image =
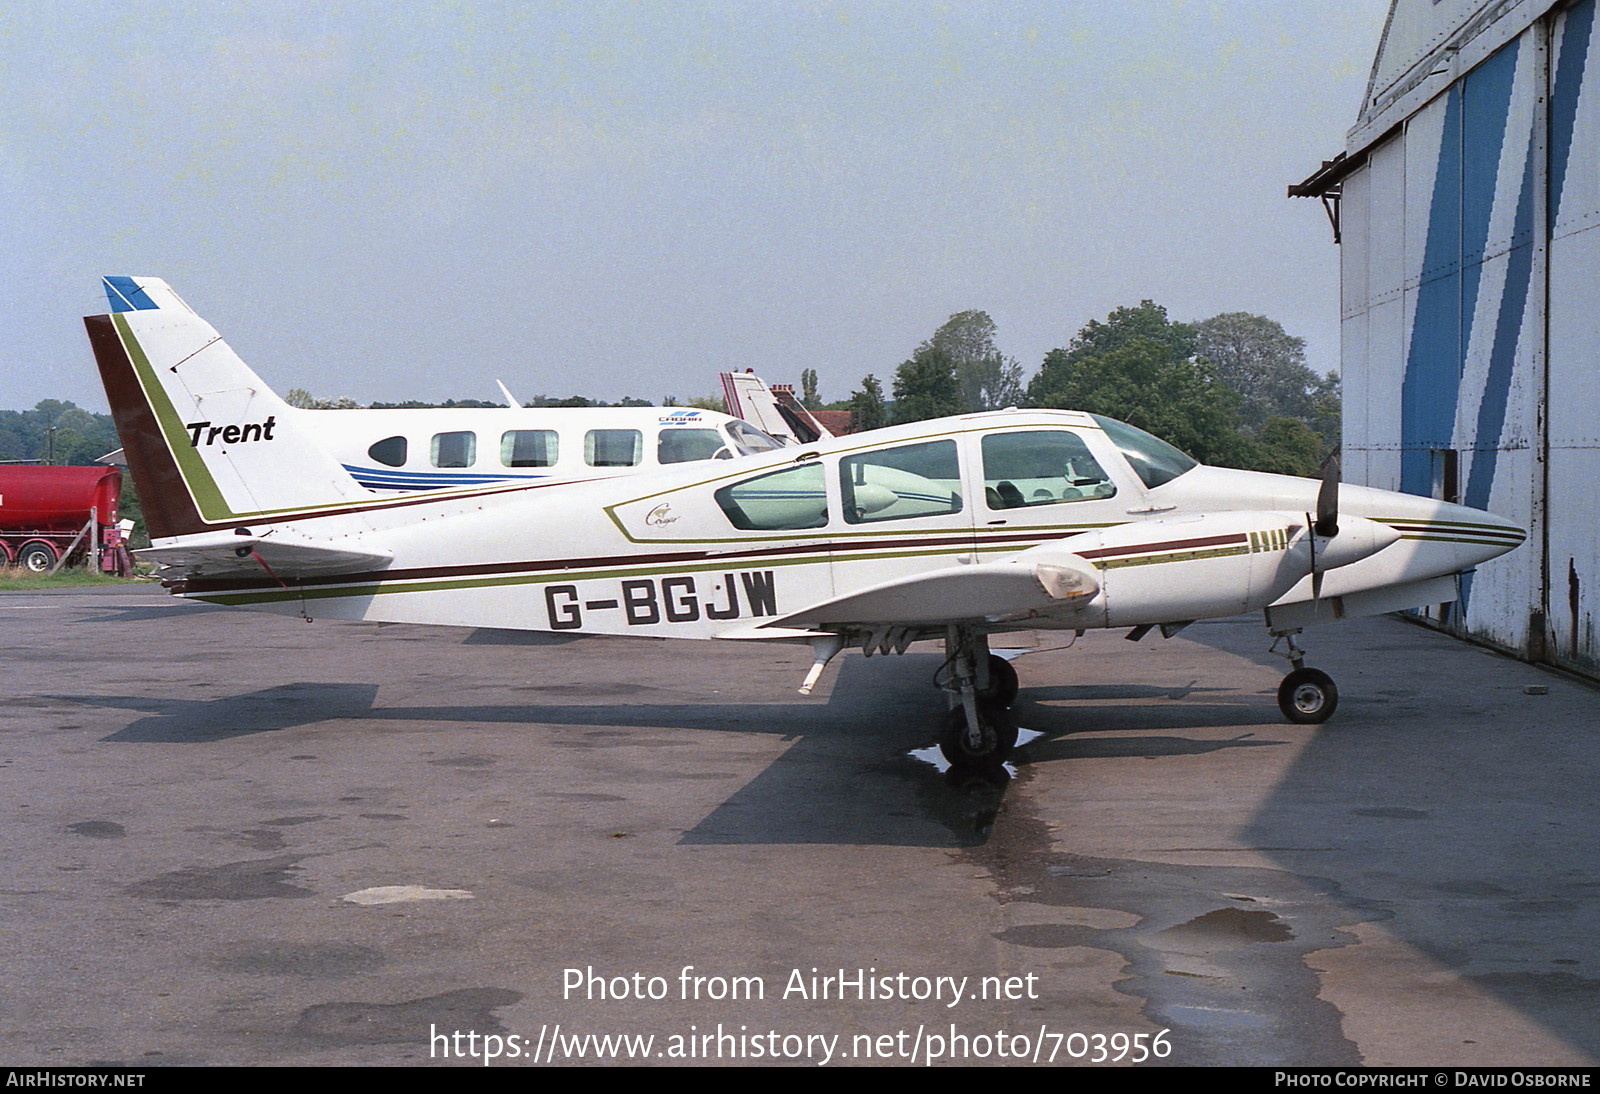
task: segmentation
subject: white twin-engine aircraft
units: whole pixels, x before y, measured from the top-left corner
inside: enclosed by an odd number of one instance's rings
[[[841,648],[901,653],[914,641],[943,640],[948,658],[938,678],[952,706],[940,744],[953,764],[975,766],[1002,760],[1015,744],[1016,671],[988,649],[989,636],[1006,630],[1127,628],[1136,640],[1155,627],[1170,636],[1192,621],[1260,610],[1293,666],[1278,693],[1289,720],[1316,724],[1333,713],[1338,692],[1327,674],[1305,666],[1294,636],[1309,623],[1455,600],[1458,574],[1519,545],[1525,531],[1486,512],[1407,494],[1200,465],[1159,439],[1113,419],[1075,412],[1009,410],[927,421],[726,460],[699,462],[626,476],[560,484],[502,483],[382,496],[363,488],[209,326],[186,307],[138,307],[85,321],[154,545],[140,554],[161,564],[165,585],[184,598],[295,615],[578,633],[809,642],[816,658],[801,690],[807,694]]]

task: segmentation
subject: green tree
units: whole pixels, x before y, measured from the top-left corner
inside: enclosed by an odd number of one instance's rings
[[[1246,463],[1251,453],[1238,429],[1235,392],[1215,382],[1204,362],[1193,358],[1194,334],[1188,325],[1169,321],[1163,308],[1146,299],[1137,308],[1118,308],[1104,322],[1090,321],[1067,347],[1050,351],[1028,390],[1034,405],[1081,410],[1117,418],[1157,435],[1205,462],[1235,465]]]
[[[911,357],[897,368],[893,386],[894,400],[890,419],[896,424],[954,415],[962,412],[959,382],[956,375],[954,362],[948,352],[925,341]]]
[[[1274,416],[1266,421],[1257,435],[1250,443],[1248,465],[1251,469],[1298,476],[1315,477],[1319,474],[1323,457],[1327,450],[1323,438],[1302,420],[1281,416]]]
[[[1248,432],[1258,435],[1271,417],[1283,417],[1311,423],[1315,403],[1330,378],[1320,376],[1305,364],[1305,340],[1287,333],[1279,323],[1267,317],[1241,312],[1220,314],[1193,324],[1196,354],[1206,359],[1215,378],[1240,393],[1240,421]]]
[[[1338,448],[1342,442],[1342,383],[1339,374],[1331,372],[1321,378],[1311,396],[1311,413],[1306,423],[1322,440],[1324,452],[1330,452]]]
[[[863,378],[861,389],[852,393],[848,408],[851,414],[851,429],[853,433],[879,428],[887,424],[887,416],[881,384],[872,373]]]
[[[818,375],[815,369],[807,368],[801,371],[801,403],[809,409],[817,409],[820,405],[818,394]]]
[[[111,416],[89,412],[68,401],[46,399],[27,411],[0,411],[0,460],[31,460],[48,461],[60,465],[88,465],[120,446]]]
[[[1118,308],[1103,322],[1092,320],[1082,328],[1066,348],[1053,350],[1047,355],[1040,370],[1029,384],[1027,397],[1037,406],[1059,406],[1063,404],[1050,401],[1052,391],[1079,360],[1095,357],[1123,346],[1135,339],[1144,339],[1157,344],[1169,359],[1185,360],[1194,355],[1194,333],[1190,326],[1168,320],[1165,308],[1145,300],[1136,308]]]
[[[1002,354],[995,345],[996,325],[986,312],[971,310],[953,314],[925,344],[946,354],[953,364],[963,411],[974,412],[1018,405],[1023,399],[1022,368],[1017,361]]]

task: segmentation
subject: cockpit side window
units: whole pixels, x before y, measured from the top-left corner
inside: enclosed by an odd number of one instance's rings
[[[872,451],[840,460],[840,476],[845,519],[852,524],[956,513],[962,510],[962,498],[959,492],[960,472],[956,444],[950,439]]]
[[[690,428],[667,426],[660,431],[658,438],[657,461],[662,465],[711,459],[726,446],[721,434],[716,429]]]
[[[1091,415],[1127,459],[1132,468],[1147,488],[1152,489],[1176,478],[1197,466],[1198,462],[1173,446],[1140,429],[1119,421],[1098,415]]]
[[[369,447],[368,454],[374,461],[389,467],[399,467],[405,464],[408,451],[408,442],[405,436],[392,436],[376,442]]]
[[[1108,498],[1115,495],[1116,488],[1078,434],[1062,431],[1030,431],[986,435],[981,444],[986,504],[992,511]]]
[[[747,455],[774,450],[782,446],[777,440],[741,419],[735,419],[726,423],[725,427],[734,441],[739,454]]]
[[[715,500],[734,527],[746,530],[792,530],[824,527],[827,523],[827,504],[823,468],[819,463],[809,462],[721,488],[714,493]]]

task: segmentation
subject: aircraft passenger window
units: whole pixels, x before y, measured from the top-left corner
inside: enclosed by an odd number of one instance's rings
[[[718,489],[713,496],[734,527],[746,530],[786,530],[824,527],[827,521],[824,469],[815,461]]]
[[[963,509],[959,489],[960,475],[956,444],[950,439],[876,451],[844,458],[839,464],[845,518],[851,524],[956,513]]]
[[[435,434],[432,439],[431,448],[432,466],[440,468],[463,468],[473,466],[475,459],[476,435],[470,431],[459,431]]]
[[[393,436],[374,443],[368,450],[369,456],[375,461],[390,467],[400,467],[406,462],[408,446],[407,439],[402,436]]]
[[[720,433],[714,429],[695,429],[669,426],[661,430],[658,439],[657,459],[660,464],[668,464],[712,459],[718,451],[726,446]]]
[[[598,429],[588,431],[585,436],[585,461],[591,467],[630,467],[642,463],[642,434],[639,430],[617,429]]]
[[[986,503],[990,510],[1001,510],[1109,498],[1117,491],[1078,434],[1059,431],[1030,431],[987,435],[981,445]]]
[[[500,458],[504,467],[551,467],[556,463],[558,456],[558,434],[552,430],[510,430],[502,435]]]

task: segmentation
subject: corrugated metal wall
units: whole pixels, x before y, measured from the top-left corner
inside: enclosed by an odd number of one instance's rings
[[[1593,604],[1600,587],[1600,552],[1594,525],[1600,513],[1600,231],[1600,81],[1586,79],[1597,29],[1594,0],[1563,9],[1529,3],[1485,21],[1474,42],[1435,37],[1436,50],[1415,67],[1406,98],[1386,104],[1393,117],[1364,117],[1354,133],[1384,131],[1362,165],[1343,184],[1342,300],[1347,480],[1459,500],[1523,522],[1534,532],[1526,547],[1486,566],[1466,583],[1463,601],[1441,619],[1447,626],[1525,653],[1600,675]],[[1416,0],[1398,0],[1401,7],[1423,11]],[[1415,74],[1445,77],[1431,86]]]

